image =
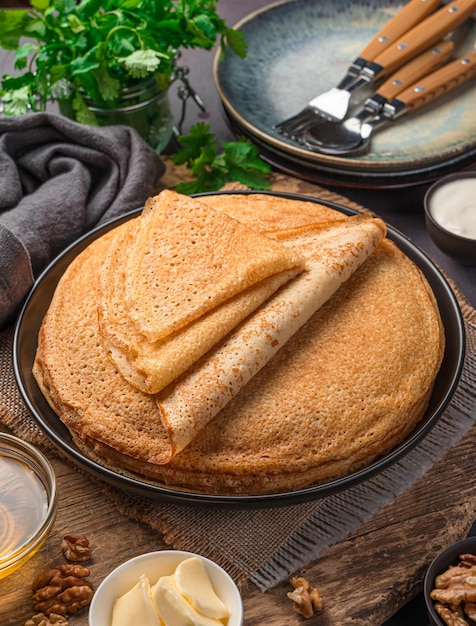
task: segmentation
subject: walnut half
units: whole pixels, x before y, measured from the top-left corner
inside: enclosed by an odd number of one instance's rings
[[[307,580],[302,577],[293,577],[289,580],[294,589],[293,591],[287,593],[287,597],[293,601],[293,608],[305,618],[309,618],[313,616],[315,612],[320,612],[323,608],[323,603],[320,594],[316,588],[312,588]]]
[[[69,622],[64,617],[64,616],[53,613],[47,616],[43,613],[38,613],[25,622],[24,626],[69,626]]]
[[[93,594],[92,587],[83,579],[90,574],[88,569],[80,565],[72,564],[64,564],[47,570],[35,578],[32,585],[33,594],[32,599],[34,609],[43,613],[48,616],[54,613],[61,615],[73,614],[90,604]]]
[[[72,562],[87,562],[91,557],[91,551],[89,547],[89,542],[85,535],[81,534],[78,535],[70,534],[64,537],[61,546],[64,555],[67,561]]]

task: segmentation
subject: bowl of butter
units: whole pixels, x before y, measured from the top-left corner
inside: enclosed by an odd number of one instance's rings
[[[150,626],[172,626],[176,624],[188,624],[196,626],[241,626],[243,621],[243,608],[241,595],[236,584],[226,571],[209,559],[194,553],[171,550],[163,550],[137,556],[122,564],[110,573],[101,583],[95,593],[89,611],[89,626],[133,626],[139,624]]]

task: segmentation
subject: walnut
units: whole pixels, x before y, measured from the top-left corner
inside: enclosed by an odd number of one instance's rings
[[[435,610],[447,626],[469,626],[469,622],[466,618],[470,619],[473,624],[476,620],[476,555],[466,554],[461,554],[457,565],[450,566],[446,571],[435,578],[435,588],[430,592],[430,596],[434,603]]]
[[[53,613],[47,616],[43,613],[38,613],[31,618],[25,622],[24,626],[69,626],[69,622],[64,617],[64,616]]]
[[[305,618],[309,618],[313,616],[315,611],[318,612],[322,610],[323,604],[320,594],[316,588],[312,588],[307,580],[302,577],[293,577],[289,580],[294,589],[293,592],[288,592],[287,597],[293,601],[293,608]]]
[[[32,585],[33,596],[32,598],[34,610],[40,611],[49,616],[53,613],[64,615],[72,614],[90,604],[93,594],[92,588],[83,578],[89,576],[89,570],[83,566],[74,564],[64,564],[47,570],[35,578]]]
[[[450,567],[444,572],[436,577],[435,582],[435,588],[446,589],[450,585],[454,585],[471,577],[476,576],[476,565],[470,566],[469,567],[458,564],[458,565]]]
[[[89,560],[91,556],[91,552],[88,539],[82,534],[76,535],[71,534],[64,537],[61,546],[64,555],[67,561],[74,562],[85,562]]]
[[[470,567],[474,565],[476,565],[476,555],[470,554],[462,554],[460,555],[459,556],[459,566],[464,567]]]
[[[443,603],[457,605],[463,602],[476,602],[476,586],[463,579],[454,582],[454,584],[450,583],[446,589],[433,589],[430,594],[431,599]]]
[[[442,619],[447,626],[469,626],[469,624],[464,618],[460,616],[458,611],[454,607],[446,605],[439,603],[434,604],[435,609],[438,614]]]

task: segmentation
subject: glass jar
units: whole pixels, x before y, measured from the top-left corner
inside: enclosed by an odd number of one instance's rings
[[[120,124],[133,127],[150,146],[159,153],[163,151],[170,141],[173,131],[173,118],[170,105],[168,90],[160,89],[154,77],[144,80],[133,87],[121,89],[121,100],[118,106],[116,101],[113,106],[107,103],[98,103],[86,97],[84,99],[90,111],[95,114],[100,126]],[[60,113],[74,120],[74,116],[70,101],[59,101]]]

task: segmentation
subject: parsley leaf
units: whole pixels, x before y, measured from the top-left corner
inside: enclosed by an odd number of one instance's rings
[[[126,57],[119,58],[119,62],[122,63],[131,76],[135,78],[145,78],[148,74],[157,71],[164,59],[167,59],[167,55],[158,52],[153,50],[148,49],[146,50],[136,50]]]
[[[231,28],[225,28],[224,35],[224,41],[228,44],[235,54],[241,58],[243,58],[246,56],[247,48],[247,44],[243,33],[239,31],[235,30]]]
[[[182,147],[170,159],[176,164],[186,164],[194,178],[191,182],[179,183],[176,187],[177,192],[187,194],[219,190],[228,182],[237,181],[253,189],[265,190],[270,188],[269,177],[271,173],[271,169],[269,165],[260,159],[257,147],[247,140],[243,139],[233,142],[221,142],[222,151],[219,155],[215,134],[211,132],[208,124],[200,122],[190,128],[189,136],[179,136],[178,140]]]
[[[30,91],[28,85],[15,90],[5,91],[2,95],[4,106],[4,115],[20,115],[26,112],[30,104]]]
[[[19,45],[19,40],[23,35],[29,19],[27,10],[12,10],[10,11],[0,11],[0,45],[7,50],[15,50]]]

